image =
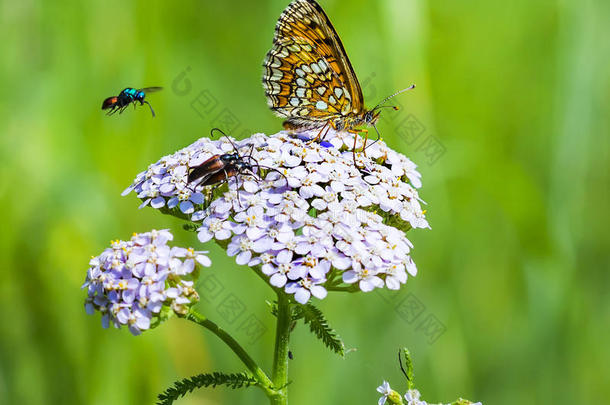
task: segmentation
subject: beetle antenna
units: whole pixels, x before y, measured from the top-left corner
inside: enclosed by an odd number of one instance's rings
[[[260,165],[256,159],[252,158],[256,163],[254,166],[258,167],[259,169],[262,168],[266,170],[276,172],[280,174],[286,181],[286,185],[288,185],[288,179],[286,175],[279,170],[278,169],[267,166]]]
[[[227,138],[233,147],[236,153],[239,155],[239,151],[235,144],[228,135],[227,135],[219,128],[213,128],[210,133],[210,134],[213,138],[214,134],[214,131],[217,131],[221,133],[222,135],[223,136]]]

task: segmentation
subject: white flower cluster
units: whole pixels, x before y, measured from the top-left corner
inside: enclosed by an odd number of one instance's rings
[[[193,278],[197,263],[207,267],[212,264],[204,252],[199,252],[189,249],[168,246],[167,242],[174,238],[168,230],[154,231],[133,235],[130,241],[113,241],[110,248],[105,249],[100,255],[91,259],[85,282],[82,287],[87,289],[88,295],[85,301],[86,313],[93,314],[96,310],[102,312],[102,326],[107,329],[111,321],[117,328],[125,324],[133,334],[137,335],[151,327],[151,323],[158,321],[164,308],[182,314],[186,312],[188,306],[198,301],[199,297],[193,286]]]
[[[383,381],[381,386],[377,387],[377,392],[383,395],[378,399],[378,405],[385,405],[387,403],[394,405],[429,405],[426,401],[420,399],[421,395],[417,389],[409,389],[402,398],[400,394],[392,389],[387,381]],[[449,405],[482,405],[481,402],[474,403],[461,399]]]
[[[273,286],[283,288],[301,303],[306,303],[311,297],[324,298],[328,290],[349,288],[352,283],[365,292],[378,288],[398,289],[407,281],[407,273],[414,276],[417,270],[410,256],[411,244],[404,232],[411,228],[428,228],[417,190],[422,185],[415,164],[403,155],[387,147],[383,141],[379,141],[366,149],[366,156],[360,152],[354,161],[351,149],[354,143],[354,135],[346,132],[336,132],[331,129],[322,143],[309,141],[318,135],[318,131],[308,131],[298,134],[283,131],[271,136],[256,134],[245,140],[235,143],[244,161],[252,165],[257,177],[243,173],[228,178],[228,191],[211,193],[213,187],[187,183],[188,171],[216,155],[235,152],[227,138],[215,141],[204,138],[170,156],[166,156],[138,175],[134,182],[123,194],[134,191],[143,202],[142,206],[150,205],[158,209],[166,207],[201,224],[197,232],[201,243],[214,239],[226,245],[228,254],[235,257],[238,264],[261,267]]]

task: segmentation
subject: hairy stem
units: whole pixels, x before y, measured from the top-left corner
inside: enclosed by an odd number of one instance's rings
[[[272,388],[273,383],[269,377],[266,374],[256,363],[245,350],[231,335],[221,328],[215,323],[192,309],[186,314],[186,319],[187,319],[209,330],[221,339],[239,358],[250,371],[255,379],[258,381],[258,385],[265,393],[270,398],[274,398],[279,394]]]
[[[272,376],[274,387],[277,393],[271,400],[271,405],[287,405],[288,401],[287,389],[288,379],[288,348],[291,324],[291,305],[287,296],[282,292],[278,292],[277,320],[273,370]]]

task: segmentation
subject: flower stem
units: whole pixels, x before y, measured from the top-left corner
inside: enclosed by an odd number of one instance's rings
[[[291,324],[292,319],[290,301],[283,291],[278,293],[277,318],[276,335],[274,357],[272,377],[275,390],[277,394],[271,398],[271,405],[286,405],[288,402],[287,388],[288,382],[288,348]]]
[[[342,286],[329,286],[326,288],[328,292],[329,291],[347,292],[350,293],[359,292],[360,290],[357,284],[352,284],[354,285]]]
[[[250,371],[259,384],[258,385],[265,393],[269,398],[273,398],[279,394],[272,388],[273,384],[271,380],[261,368],[256,363],[239,343],[228,333],[212,321],[208,319],[191,308],[185,318],[206,328],[219,337],[240,359]]]

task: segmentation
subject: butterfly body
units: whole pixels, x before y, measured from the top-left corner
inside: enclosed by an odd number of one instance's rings
[[[281,15],[277,23],[272,48],[265,57],[264,65],[263,85],[269,106],[279,116],[285,118],[284,126],[288,129],[311,128],[320,128],[322,133],[325,128],[331,127],[339,131],[345,130],[354,133],[367,131],[355,129],[362,126],[375,126],[379,117],[381,104],[372,109],[365,108],[361,87],[341,41],[327,15],[315,0],[293,0]]]
[[[134,107],[139,102],[141,106],[145,103],[149,105],[153,118],[155,115],[153,108],[145,99],[147,93],[158,91],[162,89],[161,87],[150,87],[140,89],[130,88],[126,88],[120,92],[118,96],[109,97],[104,100],[102,106],[102,110],[109,110],[106,115],[112,115],[118,111],[120,115],[127,107],[129,105],[133,103]]]

